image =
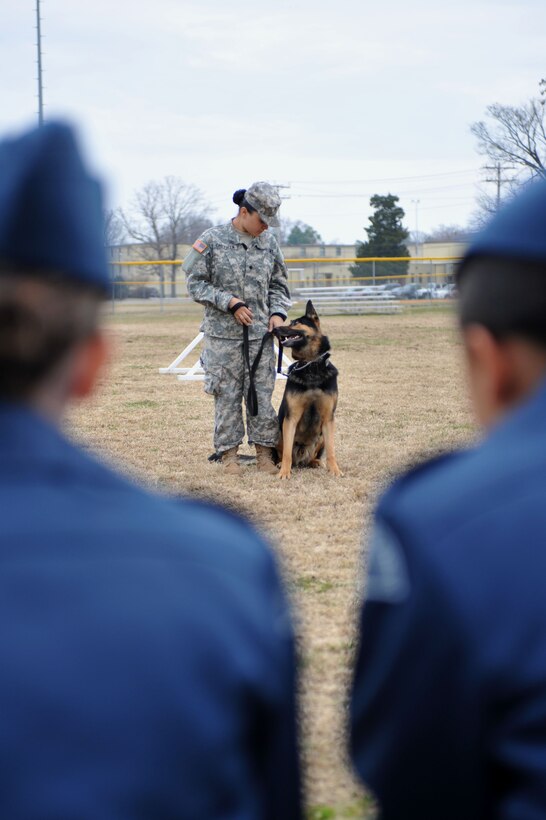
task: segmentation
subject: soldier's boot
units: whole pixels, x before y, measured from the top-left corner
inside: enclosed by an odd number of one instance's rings
[[[257,463],[257,469],[258,471],[273,475],[273,474],[278,475],[278,470],[273,460],[271,447],[255,444]]]
[[[223,467],[223,472],[227,475],[233,475],[240,476],[243,472],[238,460],[238,447],[234,447],[224,452],[223,451],[221,460]]]

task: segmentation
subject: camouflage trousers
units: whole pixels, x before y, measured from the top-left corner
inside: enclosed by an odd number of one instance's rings
[[[200,359],[205,373],[205,392],[214,396],[215,410],[214,446],[217,453],[221,453],[242,443],[245,434],[242,405],[246,400],[249,383],[248,372],[244,358],[242,341],[205,336],[205,347]],[[275,359],[272,339],[265,346],[254,379],[258,400],[258,414],[254,416],[249,415],[247,407],[246,418],[248,442],[273,447],[277,442],[279,435],[278,418],[271,402],[275,381]],[[262,343],[258,340],[249,342],[250,360],[252,365]]]

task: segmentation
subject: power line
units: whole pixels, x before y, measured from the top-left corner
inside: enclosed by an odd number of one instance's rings
[[[383,182],[395,182],[407,180],[433,178],[456,175],[476,173],[476,169],[466,169],[460,171],[438,172],[439,173],[396,177],[375,178],[359,180],[352,179],[350,180],[291,180],[289,184],[308,184],[312,185],[323,184],[363,184]]]
[[[459,184],[427,188],[415,188],[402,191],[397,191],[397,196],[409,196],[432,193],[434,192],[469,188],[473,183],[468,182]],[[337,198],[369,198],[369,192],[365,193],[354,193],[334,192],[332,193],[296,193],[292,194],[292,198],[307,198],[311,199],[322,198],[328,199]]]
[[[467,198],[455,200],[446,204],[424,205],[420,205],[419,212],[424,211],[434,211],[448,209],[454,209],[468,207],[468,203],[474,202],[474,198],[468,196]],[[305,211],[305,218],[333,216],[331,211]],[[336,210],[335,213],[336,217],[345,216],[355,216],[355,210],[345,211]]]
[[[38,82],[38,123],[40,127],[43,125],[43,96],[42,73],[42,62],[41,39],[41,25],[40,4],[40,0],[36,0],[36,20],[37,42],[37,64],[38,74],[37,78]]]

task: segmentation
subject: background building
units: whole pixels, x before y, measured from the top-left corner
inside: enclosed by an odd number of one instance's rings
[[[355,279],[351,272],[352,261],[355,254],[355,246],[344,244],[311,244],[307,245],[283,245],[282,250],[287,263],[289,281],[292,288],[303,287],[335,287],[383,283],[374,263],[367,263],[364,277]],[[180,264],[155,264],[148,247],[137,243],[112,246],[109,251],[113,264],[113,277],[116,282],[116,297],[170,297],[173,291],[172,280],[174,275],[174,292],[177,297],[188,297]],[[466,242],[426,242],[407,244],[411,257],[407,277],[403,277],[401,268],[400,282],[435,283],[439,284],[452,281],[457,260],[463,255]],[[180,245],[180,260],[184,259],[190,249],[191,245]]]

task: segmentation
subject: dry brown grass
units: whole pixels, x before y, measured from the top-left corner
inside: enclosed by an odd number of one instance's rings
[[[294,602],[302,661],[302,702],[304,755],[306,762],[308,804],[333,806],[337,816],[367,816],[359,787],[346,762],[346,695],[353,649],[358,579],[360,572],[362,534],[366,535],[374,502],[383,485],[399,470],[426,454],[467,442],[474,430],[466,396],[454,319],[449,310],[422,311],[389,316],[327,317],[322,321],[333,347],[332,360],[340,371],[340,396],[337,418],[337,456],[345,477],[336,480],[324,471],[296,472],[289,483],[259,474],[250,465],[241,480],[223,476],[220,468],[206,461],[212,449],[212,400],[202,392],[202,383],[183,383],[159,373],[197,333],[200,313],[191,306],[163,314],[154,308],[132,312],[128,307],[107,318],[117,348],[115,358],[94,400],[74,410],[70,420],[74,435],[141,479],[174,493],[194,493],[218,499],[230,506],[243,509],[272,542],[279,555]],[[282,382],[275,389],[276,407],[281,402]],[[312,816],[335,816],[317,811]]]

